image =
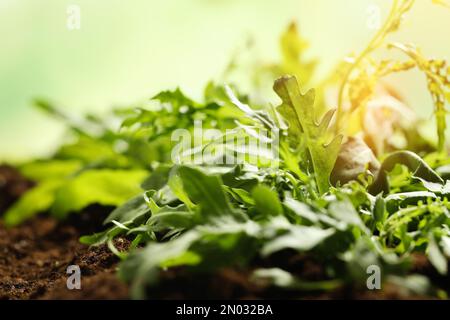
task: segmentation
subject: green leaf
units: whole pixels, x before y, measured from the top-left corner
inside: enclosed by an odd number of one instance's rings
[[[242,214],[232,207],[227,196],[222,187],[222,182],[220,177],[216,175],[208,175],[199,170],[184,166],[178,168],[178,172],[183,184],[184,190],[193,203],[197,204],[200,208],[200,211],[203,217],[206,218],[225,216],[229,215],[242,218]]]
[[[443,248],[443,251],[448,258],[450,258],[450,237],[446,236],[442,236],[441,240],[441,244]]]
[[[183,183],[179,175],[175,174],[172,174],[169,179],[168,184],[168,185],[175,196],[177,196],[179,200],[183,202],[190,209],[194,207],[194,205],[185,191]]]
[[[415,153],[408,151],[399,151],[391,154],[383,161],[377,178],[371,186],[369,190],[371,194],[378,194],[382,192],[387,193],[389,192],[389,182],[387,177],[387,173],[393,170],[397,164],[405,165],[412,172],[414,176],[429,182],[433,182],[443,184],[444,182],[442,178],[420,157]]]
[[[149,177],[145,179],[142,183],[142,189],[147,190],[158,190],[162,188],[168,182],[170,170],[171,170],[172,166],[166,165],[160,165],[151,173]]]
[[[224,186],[229,195],[236,201],[246,205],[247,206],[255,206],[255,200],[251,197],[250,193],[243,189],[237,188],[231,188],[227,186]]]
[[[140,192],[140,184],[147,174],[144,170],[109,170],[94,170],[86,171],[66,183],[56,192],[54,204],[52,208],[52,213],[59,218],[64,218],[69,212],[78,211],[89,205],[96,203],[107,206],[119,206]]]
[[[309,47],[309,43],[301,36],[295,23],[291,23],[286,31],[282,35],[280,40],[281,52],[283,60],[281,66],[285,74],[287,73],[295,75],[303,83],[309,83],[314,74],[318,61],[315,59],[307,60],[305,53]]]
[[[140,251],[130,254],[126,260],[120,264],[119,275],[123,280],[131,282],[131,296],[137,299],[141,299],[145,298],[145,290],[147,285],[154,284],[158,279],[158,275],[159,267],[170,261],[177,260],[177,263],[181,265],[184,261],[180,261],[180,257],[185,257],[188,264],[192,262],[191,256],[186,256],[187,251],[192,244],[200,238],[200,234],[195,231],[190,231],[175,239],[164,243],[150,243],[147,247]]]
[[[428,251],[428,256],[431,263],[436,269],[439,273],[443,275],[447,274],[447,260],[446,258],[441,251],[437,243],[433,234],[430,234],[429,238]]]
[[[49,180],[41,183],[23,195],[4,215],[4,220],[6,225],[11,227],[17,225],[39,213],[47,211],[53,203],[55,198],[55,191],[64,183],[60,180]]]
[[[131,253],[125,261],[120,264],[119,274],[123,280],[131,282],[131,295],[135,298],[144,298],[146,287],[158,281],[158,274],[161,268],[185,265],[194,265],[202,263],[203,270],[213,270],[226,265],[231,265],[248,260],[253,256],[256,248],[254,240],[261,234],[259,225],[249,220],[243,223],[236,221],[232,216],[212,218],[208,224],[198,226],[167,242],[157,243],[149,243],[144,249]]]
[[[197,254],[193,252],[187,251],[177,257],[172,259],[168,259],[160,264],[161,268],[165,269],[173,267],[181,266],[198,265],[201,261],[201,257]]]
[[[270,118],[268,115],[259,110],[258,111],[254,110],[248,105],[241,102],[235,95],[230,87],[226,86],[225,89],[228,96],[231,102],[246,115],[246,116],[254,121],[258,122],[263,125],[267,128],[269,129],[273,129],[275,128],[275,124]],[[245,128],[245,126],[241,126],[241,128]]]
[[[50,160],[48,161],[35,161],[25,164],[20,167],[20,172],[26,177],[32,180],[36,181],[40,181],[54,179],[64,178],[74,173],[81,168],[82,163],[77,160]]]
[[[121,234],[123,234],[127,232],[127,228],[120,227],[116,225],[114,225],[114,226],[104,231],[80,237],[79,241],[83,244],[94,246],[97,246],[103,244],[117,236]]]
[[[385,200],[383,198],[381,194],[376,197],[376,199],[373,208],[373,218],[376,224],[377,223],[384,224],[385,221],[387,217]]]
[[[259,185],[252,190],[252,196],[255,201],[256,208],[261,214],[266,215],[278,215],[283,213],[283,209],[279,199],[277,193],[270,188],[264,185]]]
[[[329,179],[337,157],[343,137],[340,134],[330,141],[330,136],[328,128],[335,110],[331,110],[324,115],[320,123],[316,122],[314,105],[315,95],[314,90],[309,90],[304,96],[300,91],[296,78],[291,76],[286,76],[275,81],[274,90],[282,100],[283,104],[277,108],[290,124],[290,129],[295,135],[303,139],[308,150],[311,158],[317,185],[320,193],[323,194],[327,192],[330,186]]]
[[[162,91],[152,98],[152,100],[158,100],[162,103],[166,103],[171,105],[176,112],[180,107],[185,106],[197,106],[199,105],[186,96],[184,94],[180,89],[180,88],[175,89],[177,90],[171,91]]]
[[[321,243],[326,239],[335,233],[335,229],[323,229],[316,227],[312,227],[300,226],[292,225],[286,234],[279,236],[268,242],[264,246],[261,251],[263,256],[267,256],[275,252],[285,249],[294,249],[300,251],[306,251],[310,250],[315,247]]]
[[[305,281],[296,277],[289,272],[286,271],[279,268],[271,268],[269,269],[258,269],[254,271],[251,277],[251,280],[258,284],[261,282],[266,283],[268,282],[273,285],[282,288],[291,290],[312,291],[328,291],[336,289],[344,283],[340,280],[316,281]]]
[[[132,198],[111,212],[109,216],[105,219],[104,224],[106,224],[114,220],[124,223],[122,222],[132,221],[137,218],[150,212],[150,209],[145,200],[144,196],[141,194]]]
[[[355,209],[350,201],[340,201],[338,202],[332,202],[329,207],[329,213],[335,218],[339,221],[347,224],[348,225],[358,226],[361,230],[366,230],[366,227],[360,217],[358,213]]]
[[[401,206],[416,204],[420,201],[424,202],[428,199],[435,199],[437,198],[436,194],[426,191],[417,191],[415,192],[409,192],[392,194],[386,197],[385,200],[386,206],[389,212],[393,212]]]
[[[100,232],[91,235],[87,235],[80,237],[79,242],[86,245],[91,245],[93,246],[105,243],[108,239],[108,237],[107,232]]]
[[[164,209],[164,210],[154,215],[148,220],[147,224],[151,226],[151,231],[159,231],[167,229],[189,229],[195,226],[197,217],[194,213],[186,211],[182,211],[175,209]]]
[[[114,151],[113,146],[109,143],[100,139],[96,139],[83,136],[78,139],[75,143],[63,145],[58,151],[56,156],[60,159],[71,160],[79,160],[87,164],[93,165],[97,165],[105,164],[105,166],[117,168],[118,167],[125,167],[129,166],[129,160],[123,156]]]
[[[313,223],[318,223],[320,220],[320,215],[312,210],[307,204],[301,202],[291,198],[286,198],[284,202],[284,205],[289,209],[293,211],[296,215]]]

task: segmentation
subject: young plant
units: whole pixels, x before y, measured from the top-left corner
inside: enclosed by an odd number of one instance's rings
[[[316,117],[314,106],[315,94],[314,90],[309,90],[304,96],[300,91],[299,86],[295,77],[286,76],[277,80],[274,85],[274,89],[281,99],[283,103],[278,108],[279,112],[287,119],[290,124],[290,132],[297,139],[302,140],[299,144],[303,143],[306,147],[310,156],[317,186],[320,194],[326,193],[329,189],[330,185],[329,180],[339,151],[343,136],[339,135],[329,141],[330,136],[328,128],[335,110],[329,110],[318,124]]]

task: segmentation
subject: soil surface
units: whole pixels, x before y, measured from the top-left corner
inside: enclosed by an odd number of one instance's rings
[[[35,218],[16,228],[6,229],[0,221],[0,299],[126,299],[128,295],[128,288],[116,278],[115,271],[118,259],[104,246],[90,248],[79,243],[78,239],[81,235],[90,233],[93,229],[89,224],[83,224],[82,218],[89,213],[85,212],[78,219],[77,223],[61,223],[50,217],[40,216]],[[81,290],[68,290],[66,283],[68,275],[66,271],[69,265],[79,265],[81,272]],[[119,247],[127,245],[124,240],[115,243]]]
[[[99,231],[99,227],[111,208],[92,206],[62,222],[46,215],[39,215],[20,226],[8,229],[2,224],[1,217],[2,213],[27,190],[32,187],[33,183],[25,179],[13,168],[6,166],[0,166],[0,299],[128,299],[130,289],[116,277],[116,271],[119,259],[104,246],[88,247],[79,242],[80,236]],[[174,268],[161,273],[159,285],[148,290],[148,298],[159,299],[349,299],[408,299],[421,297],[403,296],[397,288],[388,285],[381,291],[369,291],[348,287],[325,293],[304,293],[282,290],[262,284],[257,287],[250,279],[251,270],[260,267],[279,267],[292,272],[305,280],[313,281],[326,279],[324,266],[307,255],[301,255],[293,251],[283,251],[267,259],[254,261],[248,269],[226,268],[212,274],[194,274],[185,268]],[[435,282],[450,288],[448,277],[439,277],[424,256],[417,255],[415,263],[415,272],[427,275]],[[81,272],[81,290],[67,290],[67,267],[71,265],[79,265]],[[128,248],[130,242],[126,239],[117,239],[114,244],[119,250]]]
[[[4,165],[0,165],[0,214],[3,212],[19,198],[23,193],[34,185],[34,183],[26,179],[14,168],[10,166]]]
[[[79,236],[96,232],[111,208],[92,206],[81,213],[72,215],[68,220],[61,222],[51,217],[40,215],[17,227],[6,229],[0,217],[0,299],[128,299],[128,287],[117,279],[115,272],[119,260],[104,246],[90,248],[79,243]],[[4,165],[0,165],[0,215],[34,184],[21,176],[14,168]],[[81,290],[69,290],[66,283],[69,276],[66,272],[68,265],[79,265],[81,272]],[[129,244],[126,240],[120,239],[115,242],[118,248],[124,248]]]

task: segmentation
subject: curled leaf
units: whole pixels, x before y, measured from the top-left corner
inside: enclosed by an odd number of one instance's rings
[[[380,164],[376,158],[372,151],[365,143],[362,139],[350,137],[341,147],[333,170],[331,176],[331,181],[334,186],[339,182],[343,184],[353,180],[357,180],[360,175],[365,173],[368,171],[375,177],[379,174]]]
[[[371,194],[378,194],[382,192],[387,193],[389,190],[389,184],[386,173],[392,171],[397,164],[401,164],[407,166],[414,176],[421,178],[426,181],[443,184],[444,182],[442,178],[420,157],[415,153],[408,151],[398,151],[400,152],[395,152],[390,155],[383,161],[378,177],[371,186],[369,190]]]

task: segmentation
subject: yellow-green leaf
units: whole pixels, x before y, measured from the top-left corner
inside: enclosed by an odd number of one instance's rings
[[[311,157],[313,167],[316,181],[319,191],[322,194],[328,191],[329,187],[329,178],[334,166],[340,147],[342,140],[342,135],[335,136],[330,143],[330,135],[328,131],[329,125],[335,110],[331,110],[324,115],[320,123],[316,123],[314,106],[315,94],[315,90],[309,90],[304,96],[301,92],[296,78],[292,76],[285,76],[275,81],[274,89],[283,102],[278,108],[280,112],[290,124],[290,132],[294,132],[302,137]]]

